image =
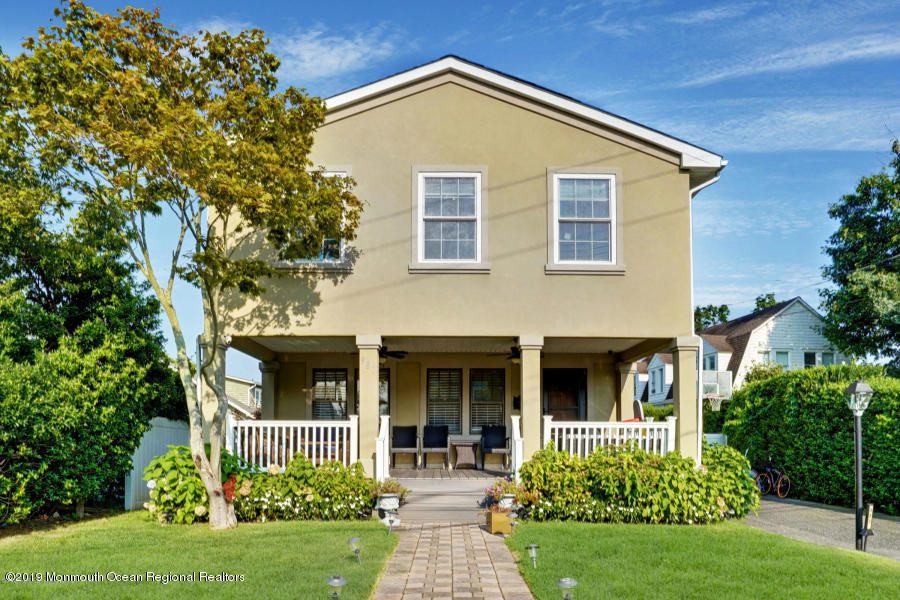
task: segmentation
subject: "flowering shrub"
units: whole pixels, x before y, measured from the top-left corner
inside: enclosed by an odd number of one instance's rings
[[[741,518],[758,506],[758,495],[749,474],[749,463],[735,450],[726,446],[704,447],[704,465],[697,469],[693,461],[682,457],[676,451],[663,456],[632,448],[604,448],[583,459],[564,451],[558,452],[550,444],[522,466],[520,473],[524,490],[533,494],[522,503],[528,517],[537,520],[572,520],[592,522],[633,522],[691,524],[712,522],[734,517]]]
[[[539,499],[539,495],[535,492],[527,490],[522,484],[517,484],[508,476],[496,480],[493,484],[485,489],[485,508],[489,507],[493,504],[497,504],[504,495],[511,494],[515,496],[515,504],[520,505],[526,505],[533,504]]]
[[[410,490],[404,486],[397,480],[392,478],[388,478],[376,486],[373,492],[373,496],[376,500],[379,495],[392,493],[397,494],[401,505],[405,503]]]
[[[321,519],[325,520],[366,518],[370,515],[374,504],[375,482],[364,475],[361,464],[357,463],[348,467],[336,462],[325,462],[316,468],[299,452],[287,466],[284,473],[263,473],[254,475],[243,481],[234,501],[236,515],[239,520],[252,521],[303,519]]]

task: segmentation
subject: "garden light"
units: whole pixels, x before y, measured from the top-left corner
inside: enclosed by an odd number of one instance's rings
[[[864,524],[862,465],[862,434],[861,419],[870,402],[874,392],[870,386],[863,381],[855,381],[847,387],[844,391],[848,407],[854,415],[855,460],[856,466],[856,550],[865,551],[867,536],[872,534],[872,530],[868,528],[872,519],[866,519]]]
[[[513,511],[509,512],[507,516],[510,524],[510,537],[512,537],[514,533],[515,526],[517,522],[518,514],[514,509]]]
[[[358,561],[361,565],[360,548],[360,537],[353,537],[348,540],[348,543],[352,548],[357,558]]]
[[[387,523],[389,527],[388,535],[390,535],[392,531],[392,527],[396,524],[400,524],[400,520],[395,509],[387,512]]]
[[[532,560],[533,564],[533,568],[536,568],[537,548],[538,550],[539,546],[535,544],[529,544],[527,547],[528,553]]]
[[[572,591],[578,583],[574,578],[561,578],[557,583],[557,587],[561,589],[563,600],[572,600],[574,596]]]
[[[342,588],[347,582],[345,578],[339,575],[333,575],[326,580],[326,583],[330,586],[331,590],[331,597],[333,600],[337,600],[340,596]]]

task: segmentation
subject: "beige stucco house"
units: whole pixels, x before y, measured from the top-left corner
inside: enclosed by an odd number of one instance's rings
[[[353,245],[337,240],[327,242],[318,261],[281,265],[291,276],[267,283],[268,292],[257,301],[236,300],[225,319],[232,346],[261,360],[263,421],[274,422],[358,419],[358,456],[368,471],[376,470],[381,415],[397,425],[444,424],[458,440],[476,438],[483,424],[504,424],[520,441],[524,460],[541,447],[548,414],[557,422],[617,422],[633,417],[635,360],[661,350],[672,353],[676,446],[684,455],[699,456],[696,354],[701,342],[693,333],[691,200],[697,192],[716,181],[726,161],[718,154],[516,78],[455,57],[447,57],[327,99],[328,121],[316,134],[312,160],[337,176],[350,175],[358,182],[356,194],[367,204]]]

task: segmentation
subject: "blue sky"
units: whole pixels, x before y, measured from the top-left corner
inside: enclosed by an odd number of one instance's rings
[[[695,302],[729,304],[735,317],[751,309],[756,294],[774,291],[779,299],[800,295],[817,306],[823,243],[836,226],[826,216],[827,205],[853,189],[860,176],[878,171],[889,159],[890,140],[900,134],[900,2],[686,2],[574,1],[558,3],[410,2],[192,2],[160,2],[163,20],[182,30],[261,28],[272,38],[272,47],[283,60],[281,81],[325,97],[451,53],[539,84],[723,154],[730,162],[718,183],[700,193],[694,201]],[[55,1],[7,2],[0,3],[0,43],[7,54],[16,51],[21,39],[49,21]],[[182,286],[177,299],[191,337],[200,330],[196,296]],[[258,379],[254,361],[229,355],[229,372]],[[93,6],[109,12],[122,4],[97,1]]]

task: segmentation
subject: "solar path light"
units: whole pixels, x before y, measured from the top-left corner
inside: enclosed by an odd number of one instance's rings
[[[557,583],[557,587],[561,590],[563,600],[572,600],[574,597],[574,589],[578,582],[574,579],[569,577],[560,579]]]
[[[533,568],[536,568],[537,550],[539,546],[535,544],[529,544],[527,547],[528,553],[532,560],[533,564]]]
[[[340,596],[342,588],[347,582],[345,578],[339,575],[333,575],[326,580],[326,583],[330,586],[331,590],[331,594],[330,596],[333,600],[337,600]]]
[[[360,537],[353,537],[348,540],[348,544],[352,547],[353,551],[354,552],[359,563],[361,564],[360,549]]]

